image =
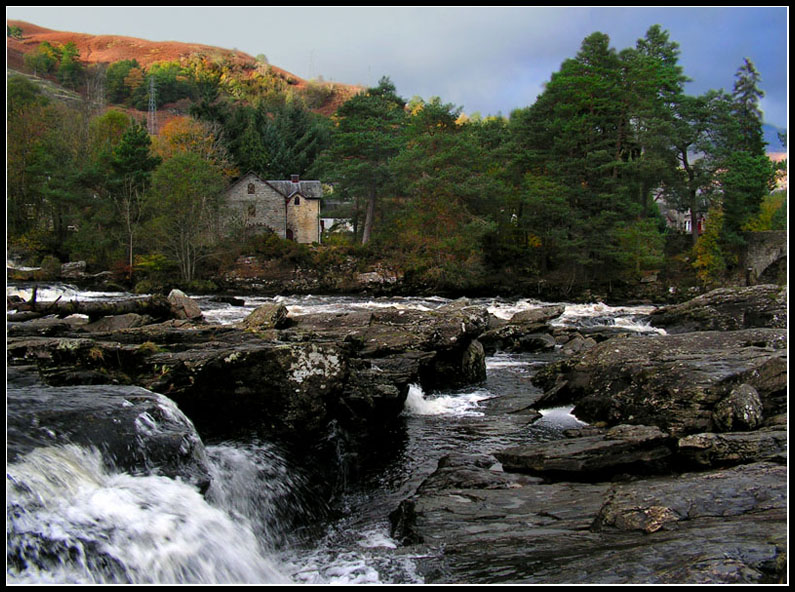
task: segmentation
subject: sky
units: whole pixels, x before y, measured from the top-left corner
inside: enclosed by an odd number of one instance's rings
[[[6,17],[61,31],[132,36],[154,41],[180,41],[240,50],[253,56],[264,54],[269,62],[300,77],[375,87],[382,76],[388,76],[404,99],[438,97],[470,114],[509,116],[512,110],[532,104],[554,72],[558,71],[563,61],[576,55],[584,38],[596,31],[609,35],[612,47],[619,50],[634,46],[652,25],[659,23],[680,46],[680,64],[691,81],[685,89],[695,95],[711,89],[732,90],[735,74],[747,56],[761,74],[761,88],[767,93],[761,102],[765,122],[786,129],[788,109],[788,7],[521,7],[514,6],[358,7],[315,6],[311,7],[186,7],[8,6]]]

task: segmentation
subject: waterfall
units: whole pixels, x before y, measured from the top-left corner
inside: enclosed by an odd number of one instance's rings
[[[124,583],[156,584],[285,584],[291,582],[259,542],[251,524],[242,511],[232,514],[208,502],[195,487],[181,481],[154,475],[136,476],[108,471],[96,450],[73,445],[37,448],[7,467],[7,583],[20,584],[66,583],[73,584]]]

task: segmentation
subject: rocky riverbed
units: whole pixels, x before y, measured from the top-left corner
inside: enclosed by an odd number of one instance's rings
[[[774,327],[785,325],[785,294],[768,286],[729,295],[724,290],[681,308],[662,311],[655,317],[709,330],[726,321],[728,308],[738,312],[744,322],[728,321],[736,331],[697,331],[672,335],[614,337],[542,369],[533,381],[545,390],[533,405],[540,408],[569,403],[578,417],[592,424],[569,432],[566,440],[517,446],[481,456],[452,455],[440,460],[438,468],[392,515],[393,533],[410,548],[432,550],[423,565],[426,581],[496,583],[649,583],[780,583],[787,580],[787,425],[786,330],[768,327],[752,328],[755,319]],[[771,314],[745,314],[745,310],[772,310]]]
[[[41,381],[43,395],[87,411],[86,433],[58,424],[58,406],[49,416],[26,406],[25,419],[13,424],[23,453],[28,424],[36,423],[38,437],[55,441],[104,438],[98,425],[115,417],[103,404],[89,414],[85,398],[95,392],[97,402],[115,391],[120,410],[138,405],[158,424],[167,422],[162,400],[143,397],[140,386],[173,399],[203,434],[256,424],[273,436],[300,448],[324,440],[331,424],[359,437],[346,440],[354,449],[389,427],[402,411],[412,383],[429,388],[476,384],[485,377],[485,354],[503,351],[553,352],[555,360],[533,376],[538,388],[519,392],[494,405],[506,417],[531,422],[546,408],[565,404],[591,425],[569,432],[564,440],[517,445],[483,454],[450,454],[391,514],[393,537],[404,545],[396,552],[418,558],[423,581],[446,583],[779,583],[786,575],[787,464],[786,292],[772,285],[730,292],[718,292],[682,306],[661,309],[648,320],[683,329],[637,336],[616,328],[577,332],[555,323],[564,310],[554,305],[501,320],[464,298],[430,311],[390,309],[290,317],[279,303],[265,305],[235,325],[207,324],[189,302],[174,294],[165,320],[161,302],[149,309],[96,318],[67,316],[77,310],[46,306],[32,318],[8,323],[7,358],[13,403]],[[170,416],[174,427],[159,433],[151,445],[168,456],[167,440],[177,461],[165,469],[205,487],[201,454],[189,446],[192,434]],[[139,458],[120,461],[127,470],[139,470]],[[128,414],[134,423],[144,412]]]

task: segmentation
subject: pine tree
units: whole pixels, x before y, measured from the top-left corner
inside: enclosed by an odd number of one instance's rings
[[[764,155],[766,143],[763,136],[762,125],[763,115],[758,102],[766,95],[759,87],[761,78],[751,59],[745,58],[743,63],[737,71],[732,95],[733,103],[733,114],[735,118],[737,138],[734,149],[749,153],[755,156]]]
[[[401,151],[403,141],[402,128],[406,120],[405,101],[396,94],[396,88],[388,77],[380,79],[379,85],[355,96],[341,106],[335,116],[336,122],[331,145],[324,155],[318,169],[324,172],[325,177],[340,184],[341,189],[366,201],[366,212],[362,240],[362,244],[368,243],[372,236],[378,199],[394,179],[390,166],[390,160]]]
[[[130,274],[132,271],[135,239],[140,227],[143,214],[143,206],[144,194],[150,183],[152,173],[161,162],[160,158],[151,155],[151,140],[144,125],[134,121],[125,131],[120,142],[114,151],[111,163],[113,176],[109,183],[112,201],[116,209],[119,225],[123,228],[124,240],[127,247],[127,263]]]

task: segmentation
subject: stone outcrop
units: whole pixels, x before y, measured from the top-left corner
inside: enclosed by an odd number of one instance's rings
[[[100,384],[138,385],[169,396],[197,423],[211,431],[255,424],[285,438],[303,439],[322,432],[332,420],[348,428],[373,430],[395,419],[401,413],[410,383],[420,383],[427,389],[443,386],[470,384],[485,379],[485,356],[477,337],[489,323],[486,309],[462,300],[429,312],[389,309],[371,313],[313,315],[287,319],[284,307],[268,305],[259,309],[237,326],[224,326],[178,320],[140,326],[130,323],[103,326],[57,321],[57,331],[32,330],[30,323],[14,323],[9,333],[7,360],[12,364],[36,364],[44,381],[51,385]]]
[[[619,337],[600,343],[581,354],[547,366],[534,377],[534,382],[546,391],[536,406],[552,407],[565,404],[574,404],[574,414],[583,421],[608,424],[631,423],[657,426],[673,435],[733,429],[738,425],[756,426],[765,418],[785,412],[787,385],[787,333],[780,329],[748,329],[723,332],[716,331],[648,337]],[[755,404],[737,404],[739,396],[750,388],[755,390],[761,403],[761,410]]]
[[[537,409],[572,405],[575,416],[593,424],[567,433],[567,439],[523,444],[481,455],[454,453],[440,459],[437,469],[391,515],[392,533],[415,558],[426,583],[597,584],[656,584],[781,583],[786,576],[787,516],[787,333],[779,327],[742,328],[746,325],[780,323],[780,317],[759,305],[739,320],[733,304],[697,326],[729,329],[647,336],[576,335],[548,326],[556,310],[545,311],[546,318],[517,318],[515,323],[495,323],[484,309],[462,299],[432,312],[391,309],[360,313],[287,316],[276,306],[234,327],[173,320],[138,326],[141,319],[130,317],[102,324],[71,319],[48,319],[8,325],[7,356],[16,397],[32,398],[41,389],[49,398],[25,418],[8,420],[16,456],[33,447],[61,441],[127,443],[148,429],[146,455],[131,447],[121,461],[135,471],[144,459],[177,457],[176,467],[163,462],[161,472],[203,481],[199,448],[172,449],[191,433],[171,424],[157,397],[148,399],[141,387],[165,394],[209,433],[251,425],[302,444],[328,440],[328,425],[340,425],[350,434],[377,433],[401,412],[410,383],[421,383],[426,389],[477,382],[485,376],[484,354],[493,348],[526,349],[530,336],[550,336],[566,357],[543,368],[532,379],[544,392],[507,393],[491,406],[492,420],[522,426],[538,417]],[[101,405],[97,412],[80,402],[77,414],[59,406],[54,397],[92,397]],[[105,418],[69,431],[46,414],[51,407],[55,416]],[[112,434],[107,419],[119,414],[127,426]],[[17,371],[22,364],[36,364],[37,373]],[[34,385],[38,375],[50,386]]]
[[[404,553],[420,553],[419,570],[427,583],[588,584],[666,584],[783,583],[787,576],[787,335],[781,324],[781,291],[759,286],[756,290],[715,293],[657,317],[671,321],[672,335],[641,336],[619,335],[577,347],[576,336],[557,334],[561,344],[573,342],[566,357],[539,370],[532,382],[545,391],[531,403],[536,409],[573,405],[572,414],[592,425],[566,431],[567,439],[517,445],[483,456],[451,455],[440,460],[438,467],[391,515],[393,536],[405,544]],[[721,330],[675,333],[696,328]]]
[[[650,315],[649,320],[652,326],[665,329],[667,333],[683,333],[695,331],[730,331],[758,327],[787,328],[787,288],[771,284],[766,284],[742,288],[726,288],[714,290],[683,303],[658,309]]]
[[[502,472],[491,457],[468,457],[458,455],[441,459],[437,470],[391,514],[393,536],[405,544],[404,552],[420,554],[419,570],[427,583],[590,584],[656,584],[779,583],[786,575],[787,507],[786,466],[773,462],[753,462],[729,468],[679,474],[666,474],[622,481],[553,481],[519,473]]]

